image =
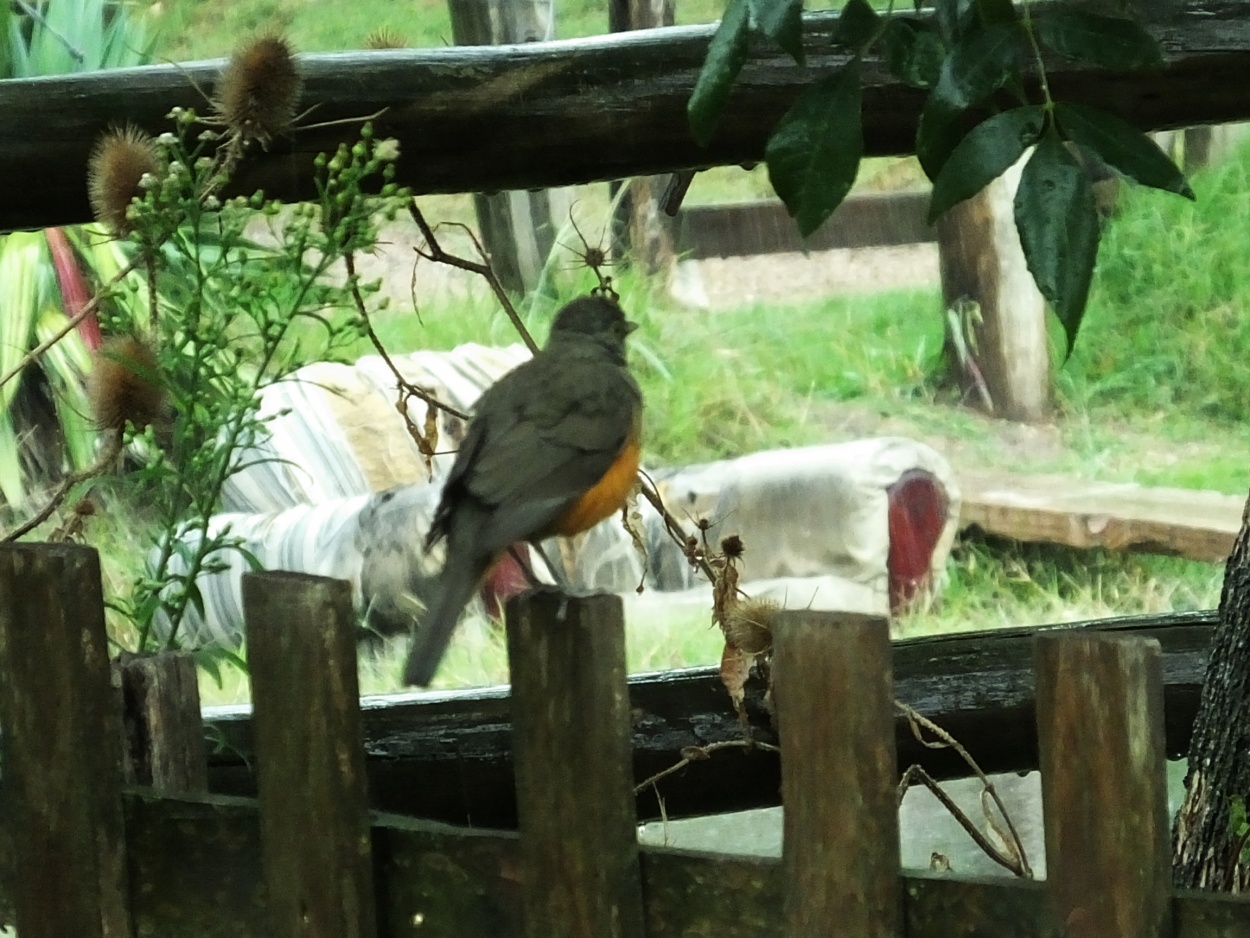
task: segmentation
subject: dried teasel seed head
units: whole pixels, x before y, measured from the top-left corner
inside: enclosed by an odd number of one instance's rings
[[[153,350],[138,338],[125,336],[109,338],[94,356],[93,369],[88,380],[88,397],[96,427],[102,430],[123,430],[127,421],[140,428],[156,421],[163,413],[166,398],[165,391],[158,378],[158,364]]]
[[[773,625],[782,607],[778,602],[766,599],[748,599],[732,605],[725,616],[724,631],[726,643],[748,654],[757,655],[771,650]]]
[[[745,545],[739,535],[730,535],[721,540],[721,551],[727,558],[734,559],[739,559],[745,554]]]
[[[255,140],[265,147],[275,138],[289,131],[294,123],[303,83],[290,47],[283,38],[272,34],[253,39],[236,50],[222,74],[213,99],[214,108],[231,131],[246,140]]]
[[[409,44],[407,38],[389,27],[383,26],[373,30],[365,39],[365,48],[374,50],[407,48]]]
[[[156,174],[160,166],[154,139],[144,131],[132,125],[122,128],[112,127],[97,143],[90,157],[88,167],[88,186],[90,202],[96,219],[117,236],[123,236],[132,229],[127,213],[133,199],[143,194],[140,184],[145,174]]]

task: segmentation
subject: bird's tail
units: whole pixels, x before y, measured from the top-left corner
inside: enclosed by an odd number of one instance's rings
[[[439,579],[438,589],[421,620],[409,652],[404,671],[404,684],[424,686],[429,684],[446,651],[462,610],[476,590],[486,570],[486,564],[461,562],[446,567]]]

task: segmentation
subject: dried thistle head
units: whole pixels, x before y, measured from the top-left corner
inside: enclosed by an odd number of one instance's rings
[[[265,35],[250,40],[235,51],[220,78],[213,99],[213,105],[220,119],[242,140],[255,140],[265,147],[275,138],[288,132],[294,123],[303,85],[292,51],[285,39],[275,35]]]
[[[121,128],[111,127],[93,148],[88,165],[88,190],[94,217],[116,236],[125,236],[132,227],[127,215],[130,204],[136,196],[142,196],[141,181],[146,174],[157,174],[159,167],[159,160],[154,138],[133,124]]]
[[[163,414],[166,398],[165,391],[158,376],[158,364],[153,350],[139,339],[127,336],[109,338],[94,356],[93,368],[88,380],[88,397],[96,427],[102,430],[122,431],[128,421],[140,429],[158,420]]]
[[[782,608],[780,604],[772,600],[751,598],[731,605],[727,612],[723,626],[726,644],[748,655],[755,656],[769,651],[772,646],[772,635],[776,618]]]
[[[387,26],[382,26],[375,29],[366,37],[365,48],[374,50],[407,48],[409,43],[406,37]]]
[[[745,545],[739,535],[731,535],[722,539],[721,544],[721,550],[726,559],[732,561],[736,561],[741,559],[745,552]]]

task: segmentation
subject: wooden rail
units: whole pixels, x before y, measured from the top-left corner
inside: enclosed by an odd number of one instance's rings
[[[0,547],[0,663],[6,700],[28,704],[0,709],[6,761],[0,792],[8,808],[0,905],[12,903],[21,935],[313,936],[324,935],[521,936],[639,938],[696,934],[790,938],[826,935],[832,921],[874,938],[926,938],[965,933],[1017,938],[1214,938],[1250,929],[1250,900],[1172,892],[1165,810],[1164,653],[1159,641],[1128,630],[1047,631],[1032,640],[1047,829],[1047,883],[903,875],[898,866],[892,700],[897,693],[886,619],[813,612],[785,613],[776,628],[776,716],[781,736],[787,818],[781,862],[637,847],[627,727],[636,720],[625,679],[622,608],[614,596],[575,600],[548,592],[519,597],[508,606],[509,654],[514,686],[519,835],[367,814],[360,727],[353,715],[355,663],[347,584],[305,576],[249,574],[246,584],[262,783],[260,801],[219,796],[159,797],[147,789],[121,794],[117,748],[86,743],[120,703],[109,685],[95,553],[91,548],[21,544]],[[17,647],[38,616],[51,627],[27,647],[49,662],[74,662],[57,679]],[[63,870],[83,886],[50,906],[45,891]],[[95,822],[108,815],[124,820],[104,837]],[[60,821],[44,825],[40,806],[55,803]],[[83,728],[65,739],[54,731],[77,720]]]
[[[770,130],[814,75],[844,64],[848,56],[831,42],[836,16],[812,15],[805,33],[809,68],[801,69],[770,42],[756,41],[718,132],[706,148],[694,143],[688,128],[685,108],[708,46],[713,27],[668,27],[592,39],[507,46],[307,55],[300,59],[305,81],[304,107],[315,105],[314,126],[248,160],[237,179],[238,189],[293,201],[310,197],[312,160],[356,132],[328,122],[386,111],[376,122],[379,133],[400,141],[399,181],[420,193],[490,191],[549,187],[761,160]],[[0,176],[7,184],[0,205],[0,230],[81,222],[90,218],[84,181],[88,156],[97,137],[111,124],[134,123],[156,133],[170,129],[166,115],[175,105],[207,110],[197,85],[210,95],[221,62],[159,66],[38,79],[0,81]],[[1133,7],[1164,47],[1164,66],[1130,73],[1105,72],[1063,61],[1049,63],[1049,85],[1056,98],[1106,108],[1145,130],[1242,120],[1250,116],[1250,16],[1241,0],[1144,0]],[[864,142],[867,155],[911,153],[924,93],[896,82],[877,59],[864,65]]]

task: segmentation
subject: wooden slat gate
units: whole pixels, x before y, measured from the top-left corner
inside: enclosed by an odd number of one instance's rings
[[[246,584],[259,786],[258,800],[207,795],[174,798],[122,786],[118,695],[109,682],[98,561],[89,547],[19,544],[0,547],[0,728],[3,732],[4,890],[21,936],[403,936],[786,936],[839,935],[926,938],[957,936],[1142,938],[1250,935],[1250,902],[1227,896],[1175,894],[1170,886],[1163,738],[1161,657],[1158,642],[1133,636],[1049,633],[1037,637],[1035,663],[1049,878],[1046,883],[903,874],[899,870],[891,660],[887,622],[881,619],[807,612],[786,613],[776,633],[775,706],[781,742],[785,835],[781,862],[637,847],[622,613],[614,597],[572,599],[544,592],[519,599],[508,609],[519,833],[477,831],[368,812],[365,792],[350,595],[344,583],[294,574],[251,574]]]

